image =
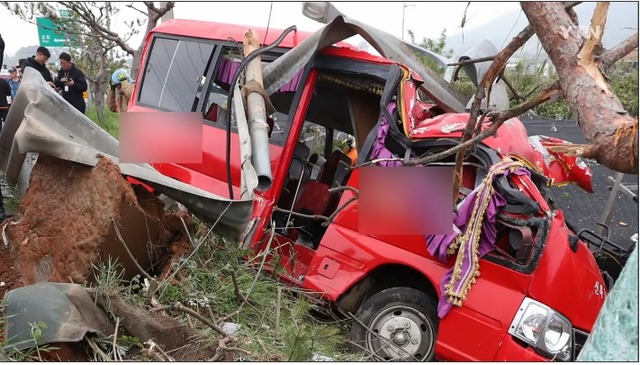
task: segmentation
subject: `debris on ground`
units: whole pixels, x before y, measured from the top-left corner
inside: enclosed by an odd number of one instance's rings
[[[41,154],[32,172],[28,191],[21,201],[12,219],[4,223],[2,230],[3,248],[0,252],[0,280],[7,285],[0,287],[0,298],[6,291],[22,286],[45,281],[82,283],[95,281],[92,274],[93,265],[110,257],[122,264],[126,279],[130,279],[141,272],[130,258],[131,254],[143,270],[153,272],[157,270],[173,256],[184,250],[189,241],[179,213],[164,214],[164,203],[139,185],[132,186],[122,176],[117,166],[104,157],[95,168],[46,156]]]

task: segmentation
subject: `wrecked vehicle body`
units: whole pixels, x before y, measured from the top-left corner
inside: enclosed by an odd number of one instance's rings
[[[316,292],[343,315],[353,319],[351,341],[373,353],[373,359],[455,360],[575,360],[593,326],[611,283],[605,280],[587,243],[577,239],[564,222],[562,211],[553,209],[543,192],[548,185],[573,182],[590,191],[590,171],[581,161],[546,150],[546,137],[528,137],[523,125],[516,117],[508,121],[469,156],[459,197],[463,203],[469,193],[483,185],[483,177],[502,160],[517,161],[527,174],[498,177],[494,186],[506,200],[494,223],[495,238],[481,254],[475,252],[481,274],[469,282],[456,305],[438,315],[437,304],[447,305],[444,279],[456,261],[453,255],[438,257],[438,248],[430,247],[424,236],[372,236],[358,233],[358,203],[354,189],[359,188],[359,169],[351,169],[349,157],[334,148],[334,135],[341,133],[353,136],[358,147],[358,164],[386,156],[409,159],[445,150],[457,143],[468,118],[463,104],[437,75],[409,70],[398,60],[414,61],[412,53],[391,53],[390,40],[361,24],[355,25],[341,17],[313,35],[297,32],[284,38],[279,50],[264,55],[264,86],[276,111],[272,116],[268,145],[274,184],[264,191],[257,191],[251,221],[242,237],[244,244],[256,252],[268,251],[267,267],[272,270],[283,269],[279,277],[286,283]],[[237,46],[228,39],[239,40],[247,27],[201,22],[171,21],[157,27],[148,36],[138,85],[128,110],[149,112],[169,108],[144,102],[146,76],[154,72],[149,66],[161,61],[162,53],[153,49],[162,42],[208,45],[211,58],[203,57],[201,69],[187,76],[206,80],[185,104],[203,115],[204,164],[154,164],[164,174],[223,196],[230,182],[225,175],[226,162],[231,165],[232,186],[237,195],[242,167],[238,153],[238,128],[233,127],[231,161],[225,161],[225,103],[214,101],[226,98],[240,60],[229,56]],[[375,56],[337,42],[358,32],[388,58]],[[305,144],[310,130],[321,131],[320,143],[311,146]],[[392,100],[400,105],[393,117],[386,110]],[[280,32],[271,29],[265,43],[270,44]],[[430,99],[427,103],[419,100],[418,89]],[[168,79],[185,76],[169,72]],[[252,27],[262,37],[266,30]],[[321,216],[334,218],[327,225]],[[440,162],[453,165],[452,159]]]
[[[464,103],[446,90],[451,86],[433,76],[409,69],[411,55],[393,52],[381,33],[367,38],[388,58],[377,57],[344,44],[333,45],[356,32],[340,18],[318,34],[290,33],[275,50],[261,55],[264,62],[264,85],[277,112],[271,116],[268,146],[272,183],[268,189],[258,190],[257,172],[247,160],[246,143],[249,139],[239,88],[234,89],[233,108],[225,103],[240,62],[237,42],[248,27],[192,21],[169,21],[155,28],[147,37],[139,76],[128,112],[189,111],[203,114],[203,164],[119,164],[122,174],[156,192],[166,194],[197,213],[243,233],[241,242],[256,252],[268,251],[267,269],[278,271],[282,281],[317,293],[353,321],[351,341],[373,353],[375,359],[413,358],[419,360],[575,360],[604,302],[607,284],[586,244],[569,238],[575,235],[567,228],[561,211],[552,210],[542,193],[546,179],[531,166],[528,174],[498,178],[495,187],[507,202],[496,220],[496,237],[483,257],[478,253],[479,274],[459,305],[438,316],[438,302],[447,295],[441,286],[456,260],[453,255],[439,256],[424,235],[371,236],[359,233],[359,204],[352,189],[331,189],[339,187],[359,188],[360,169],[352,169],[344,153],[334,149],[334,136],[341,132],[355,137],[360,164],[385,154],[409,159],[454,147],[469,116],[464,113]],[[8,179],[19,180],[24,154],[35,152],[92,165],[98,152],[117,162],[117,142],[94,130],[67,138],[73,119],[63,123],[52,117],[48,124],[16,123],[0,136]],[[476,189],[487,186],[482,177],[512,153],[513,161],[531,165],[541,163],[520,122],[514,117],[468,157],[460,198],[462,202]],[[299,141],[308,129],[323,131],[321,141],[313,149]],[[226,159],[226,112],[236,113],[231,135],[231,159]],[[49,136],[61,122],[60,138],[51,143]],[[399,103],[399,114],[385,112],[392,101]],[[270,29],[266,43],[273,43],[281,32]],[[388,129],[381,141],[376,138],[386,119]],[[313,215],[328,216],[337,213],[328,225]],[[431,99],[418,103],[418,88]],[[301,67],[288,69],[286,60],[294,59]],[[373,34],[368,27],[361,25],[359,32]],[[231,180],[226,177],[227,162],[231,171]],[[262,38],[266,30],[255,28]],[[440,163],[452,165],[452,159]]]

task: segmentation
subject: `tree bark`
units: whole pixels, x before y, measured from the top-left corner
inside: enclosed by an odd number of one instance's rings
[[[602,54],[601,41],[605,26],[608,3],[598,3],[592,21],[590,32],[586,40],[561,3],[547,2],[522,2],[521,6],[543,47],[556,68],[565,98],[589,142],[593,145],[576,151],[576,155],[592,158],[610,169],[626,173],[638,174],[638,120],[631,117],[617,98],[602,71],[603,66],[599,60]]]

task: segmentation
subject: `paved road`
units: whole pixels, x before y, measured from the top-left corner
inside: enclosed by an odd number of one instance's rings
[[[551,194],[557,208],[563,210],[568,221],[577,229],[587,228],[594,229],[601,216],[610,194],[610,187],[614,184],[607,179],[608,175],[615,178],[616,172],[600,165],[596,164],[591,166],[593,174],[593,182],[594,194],[590,194],[576,186],[570,186],[552,189]],[[630,244],[630,237],[638,231],[638,204],[629,198],[625,193],[619,192],[613,211],[610,227],[612,240],[623,245]],[[544,135],[563,139],[575,143],[583,143],[587,142],[581,130],[575,121],[565,121],[529,120],[522,118],[530,135]],[[638,175],[624,175],[623,184],[630,185],[637,185],[634,191],[637,195]],[[556,130],[551,130],[554,125]]]

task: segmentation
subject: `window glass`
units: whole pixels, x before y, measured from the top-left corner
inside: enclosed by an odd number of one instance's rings
[[[233,78],[239,67],[241,59],[235,52],[235,48],[225,47],[220,53],[220,57],[217,62],[216,69],[210,82],[203,105],[203,118],[208,125],[218,128],[226,129],[227,110],[226,106],[229,87],[232,82]],[[268,121],[271,131],[269,141],[271,145],[284,146],[287,138],[290,126],[290,119],[287,114],[290,108],[294,94],[300,85],[300,74],[297,78],[271,95],[271,101],[278,111],[269,116]],[[270,62],[278,57],[280,54],[267,55],[262,60],[263,69]],[[232,116],[232,124],[231,128],[232,132],[237,133],[237,123]],[[241,78],[238,82],[242,82]]]
[[[213,44],[191,40],[181,40],[162,38],[156,38],[151,49],[144,75],[140,97],[140,102],[149,106],[179,112],[187,112],[192,111],[198,90],[206,71],[209,60],[215,47]]]

